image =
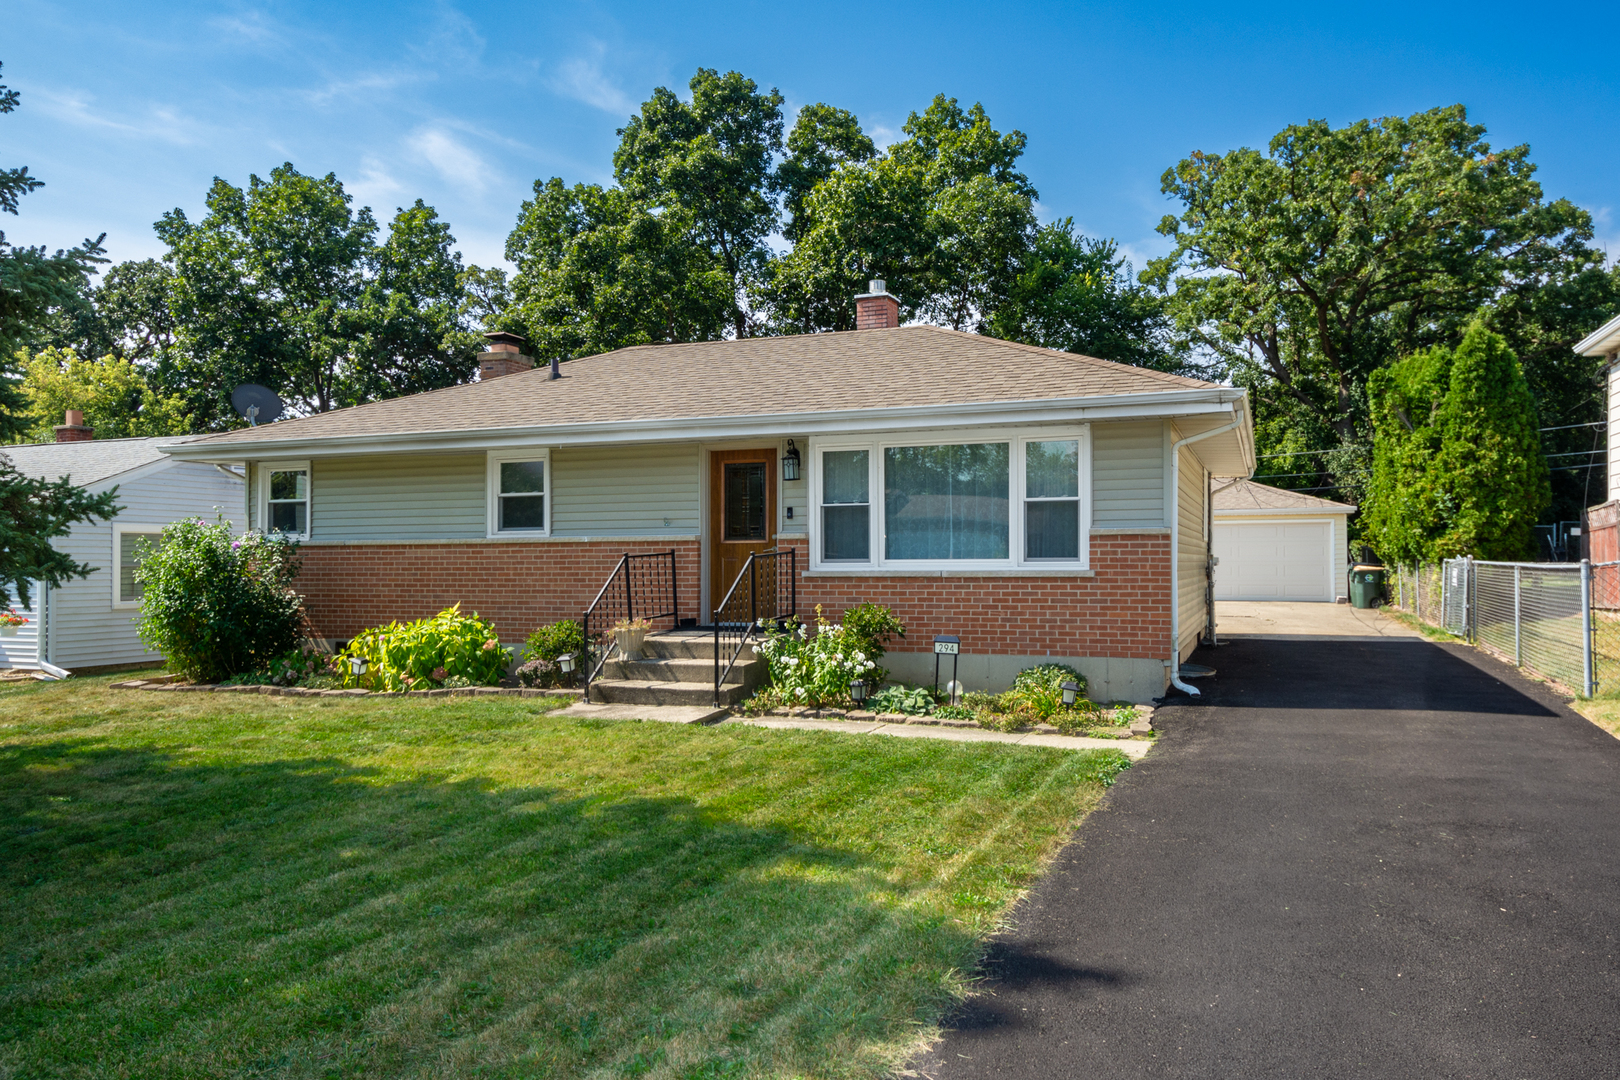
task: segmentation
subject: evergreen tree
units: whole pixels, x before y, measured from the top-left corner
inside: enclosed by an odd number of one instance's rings
[[[1540,444],[1535,403],[1519,362],[1504,339],[1479,318],[1469,325],[1455,351],[1440,346],[1415,354],[1371,375],[1368,382],[1374,429],[1373,475],[1363,509],[1366,534],[1384,559],[1402,563],[1423,562],[1464,555],[1487,559],[1517,559],[1531,556],[1535,550],[1534,525],[1550,497],[1547,469]]]

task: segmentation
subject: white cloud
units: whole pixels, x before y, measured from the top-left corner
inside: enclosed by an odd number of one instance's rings
[[[384,216],[398,193],[404,191],[404,185],[398,181],[378,159],[368,156],[361,161],[361,177],[356,181],[345,185],[358,204],[370,206]]]
[[[553,89],[566,96],[607,112],[626,117],[635,112],[637,105],[625,92],[611,82],[604,70],[605,46],[599,42],[592,42],[589,56],[574,57],[561,63],[553,77],[549,80]]]
[[[481,157],[444,130],[436,128],[425,128],[413,133],[407,140],[407,145],[416,156],[431,166],[446,181],[471,192],[481,194],[489,184],[489,168]]]
[[[33,88],[31,96],[35,96],[41,110],[57,119],[77,126],[119,132],[144,138],[154,138],[177,145],[191,145],[199,140],[198,124],[167,106],[149,105],[144,117],[119,117],[94,108],[94,95],[78,90],[59,91],[43,88]]]

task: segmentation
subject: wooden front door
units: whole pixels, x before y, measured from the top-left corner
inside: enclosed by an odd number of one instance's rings
[[[776,448],[714,451],[710,453],[710,572],[711,592],[705,624],[730,589],[750,554],[771,549],[776,521]]]

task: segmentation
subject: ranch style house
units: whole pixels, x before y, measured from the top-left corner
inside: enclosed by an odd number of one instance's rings
[[[670,553],[675,621],[707,626],[753,553],[791,550],[791,595],[801,618],[820,605],[829,621],[862,601],[890,606],[909,629],[884,661],[900,680],[931,682],[935,634],[960,638],[959,678],[969,688],[1004,689],[1023,666],[1058,659],[1084,672],[1094,699],[1144,701],[1162,694],[1211,621],[1211,477],[1250,476],[1255,459],[1246,391],[1161,372],[929,326],[898,326],[898,301],[877,282],[857,300],[857,331],[626,348],[536,369],[519,337],[492,333],[478,382],[166,445],[182,461],[246,464],[245,514],[249,527],[300,539],[305,567],[299,581],[316,634],[335,642],[390,620],[423,617],[455,603],[493,620],[504,644],[516,646],[538,625],[582,614],[626,554]]]

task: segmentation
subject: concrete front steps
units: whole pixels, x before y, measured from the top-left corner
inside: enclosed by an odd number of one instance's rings
[[[600,678],[590,684],[590,701],[598,703],[667,706],[708,706],[714,704],[714,632],[691,629],[650,634],[645,641],[645,660],[630,661],[614,658],[605,663]],[[769,679],[766,663],[745,646],[721,688],[719,704],[727,707],[745,698]]]

